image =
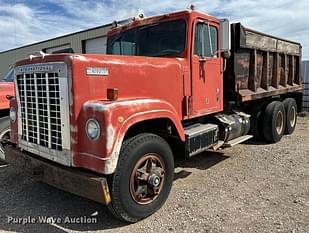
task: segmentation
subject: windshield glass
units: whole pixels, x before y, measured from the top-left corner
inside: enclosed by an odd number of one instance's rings
[[[10,69],[6,75],[2,80],[4,82],[13,82],[14,74],[13,69]]]
[[[118,34],[112,36],[108,39],[107,46],[107,53],[110,54],[124,55],[137,56],[148,56],[152,57],[167,56],[173,56],[181,54],[184,51],[186,42],[186,22],[183,20],[179,20],[175,21],[172,21],[148,25],[143,26],[125,31]]]

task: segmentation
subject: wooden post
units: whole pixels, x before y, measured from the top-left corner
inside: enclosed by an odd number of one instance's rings
[[[288,83],[289,85],[293,85],[294,81],[295,71],[295,66],[294,57],[292,54],[289,61],[289,70],[288,79]]]
[[[272,78],[272,86],[276,88],[278,88],[279,84],[280,76],[279,61],[279,55],[278,51],[275,55],[274,62],[274,74]]]
[[[251,54],[251,58],[252,58],[250,63],[249,72],[248,88],[253,91],[255,92],[257,88],[256,77],[257,79],[257,52],[255,48]]]
[[[287,56],[285,53],[283,57],[284,59],[284,71],[283,75],[280,76],[280,85],[284,86],[285,87],[287,86],[288,74],[288,67],[287,60]]]
[[[263,56],[263,61],[262,74],[261,87],[266,90],[270,89],[269,88],[269,51],[267,51],[266,54],[266,56]]]

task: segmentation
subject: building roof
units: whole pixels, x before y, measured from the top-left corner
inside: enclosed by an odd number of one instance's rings
[[[111,24],[107,24],[84,30],[67,34],[53,38],[37,42],[30,44],[25,45],[20,47],[15,48],[3,51],[0,52],[0,54],[1,54],[12,51],[36,45],[43,43],[48,42],[59,39],[67,37],[72,36],[83,33],[89,31],[95,30],[107,27],[109,27],[113,24],[109,23]]]

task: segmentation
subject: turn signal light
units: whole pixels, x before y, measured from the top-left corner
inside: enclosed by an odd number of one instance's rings
[[[118,98],[118,88],[108,88],[107,91],[107,99],[110,100],[117,100]]]

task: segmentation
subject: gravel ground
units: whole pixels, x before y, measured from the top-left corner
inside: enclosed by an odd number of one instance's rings
[[[309,232],[309,117],[299,118],[297,129],[292,136],[286,136],[277,144],[268,145],[254,141],[217,152],[209,152],[196,156],[190,160],[184,161],[177,161],[173,189],[167,202],[161,210],[148,218],[135,224],[127,225],[114,219],[108,212],[105,207],[93,202],[58,190],[24,176],[10,167],[0,167],[0,182],[2,187],[0,194],[0,232],[70,232],[91,231],[122,232],[262,232],[301,232],[305,233]],[[64,222],[66,216],[73,217],[91,216],[96,214],[97,224],[56,223],[46,224],[8,224],[8,217],[30,217],[37,219],[41,216],[49,216],[62,219]]]

